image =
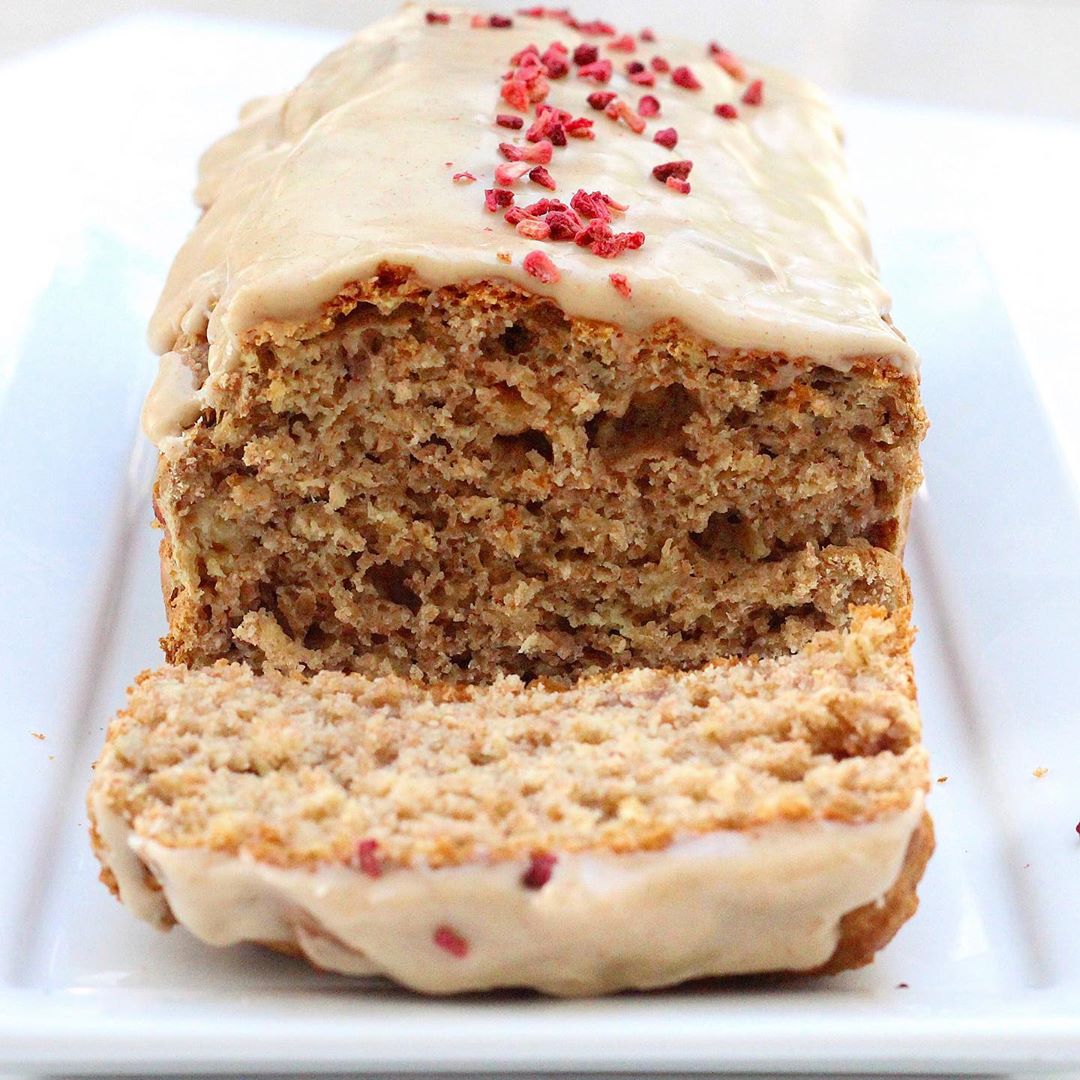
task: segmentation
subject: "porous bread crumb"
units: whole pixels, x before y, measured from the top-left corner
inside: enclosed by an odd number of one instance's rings
[[[448,866],[472,860],[527,857],[531,852],[636,851],[664,848],[676,837],[725,829],[749,829],[777,821],[863,821],[904,808],[928,785],[908,651],[911,635],[905,611],[890,619],[882,609],[861,609],[849,631],[821,631],[796,656],[720,662],[689,674],[643,669],[583,680],[568,690],[504,677],[489,687],[419,685],[394,676],[375,678],[331,672],[303,678],[223,663],[197,670],[169,667],[139,677],[126,709],[112,722],[93,788],[140,836],[173,846],[242,853],[278,866],[351,861],[360,840],[376,840],[381,858],[399,865]]]
[[[610,325],[569,318],[552,301],[491,281],[429,291],[405,268],[385,266],[376,278],[350,286],[314,322],[264,326],[242,343],[234,368],[217,380],[199,420],[161,460],[155,495],[166,533],[161,552],[170,631],[163,644],[172,662],[201,665],[223,658],[294,671],[337,670],[483,683],[503,674],[565,678],[637,666],[695,668],[720,655],[790,651],[821,630],[842,626],[850,604],[904,605],[909,592],[900,561],[910,500],[920,480],[918,444],[926,427],[915,380],[870,357],[841,372],[806,358],[718,349],[674,323],[660,324],[638,341]],[[206,341],[189,337],[176,343],[201,384],[206,375]]]

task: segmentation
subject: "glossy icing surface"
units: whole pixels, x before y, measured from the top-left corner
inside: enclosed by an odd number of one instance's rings
[[[307,322],[349,281],[369,278],[383,262],[409,265],[429,286],[499,278],[553,298],[570,315],[611,322],[630,335],[671,318],[721,346],[778,352],[844,368],[856,357],[880,358],[911,374],[916,354],[883,318],[890,306],[872,260],[861,207],[850,188],[836,119],[816,88],[786,73],[747,63],[745,78],[735,79],[709,55],[705,42],[634,40],[632,52],[612,50],[613,37],[581,32],[554,20],[514,15],[512,28],[477,27],[468,13],[453,9],[447,23],[429,24],[422,8],[412,7],[364,31],[324,60],[294,92],[254,103],[243,111],[240,127],[204,155],[196,196],[205,212],[177,257],[150,327],[158,352],[170,351],[181,331],[209,334],[211,379],[229,367],[243,333],[268,320]],[[604,86],[580,77],[577,63],[550,84],[542,103],[593,120],[594,139],[568,138],[545,165],[557,187],[552,192],[524,176],[509,185],[519,207],[546,196],[569,202],[576,190],[603,191],[628,209],[615,215],[614,229],[644,232],[644,246],[608,260],[573,242],[529,239],[484,205],[484,189],[494,188],[501,143],[535,148],[524,136],[536,113],[532,104],[519,131],[496,125],[496,114],[516,114],[499,93],[513,55],[531,43],[543,52],[553,42],[594,45],[615,71]],[[597,89],[613,92],[635,109],[645,93],[658,99],[660,114],[647,118],[642,133],[588,105],[587,96]],[[691,70],[701,89],[676,85],[670,73],[655,73],[655,86],[635,86],[624,72],[628,63],[650,64],[655,55]],[[653,177],[653,167],[675,160],[692,160],[691,193],[681,194]],[[560,280],[546,283],[527,271],[524,258],[537,250],[552,260]],[[155,412],[165,429],[180,430],[176,392],[164,392]],[[673,126],[679,135],[673,150],[653,142],[654,133]],[[741,97],[758,78],[763,86],[761,104],[744,104]],[[717,104],[735,104],[735,120],[715,115]],[[610,274],[625,275],[630,297],[615,289]],[[476,182],[452,179],[467,171]]]

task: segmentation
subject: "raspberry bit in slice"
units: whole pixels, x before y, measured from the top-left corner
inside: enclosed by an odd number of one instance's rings
[[[487,19],[487,25],[491,28],[512,28],[513,24],[513,20],[508,16],[493,14]]]
[[[489,189],[485,191],[485,205],[487,210],[493,213],[500,209],[511,205],[514,200],[514,193],[504,188],[498,189]]]
[[[730,103],[722,103],[714,106],[714,113],[719,116],[727,120],[734,120],[738,118],[738,112],[735,106]]]
[[[669,73],[671,70],[670,62],[662,56],[659,55],[652,58],[649,65],[653,71],[662,74]]]
[[[428,11],[425,15],[425,21],[430,25],[444,25],[450,23],[450,14],[433,11]]]
[[[534,240],[548,240],[551,236],[551,228],[546,221],[537,218],[525,217],[518,221],[515,227],[516,232],[524,238]]]
[[[760,106],[763,101],[763,80],[757,79],[750,83],[743,95],[741,99],[744,104],[752,106]]]
[[[629,81],[638,86],[651,87],[655,86],[656,80],[656,74],[649,70],[642,70],[628,75]]]
[[[585,117],[579,117],[568,121],[565,125],[565,131],[568,136],[573,138],[590,139],[595,137],[593,130],[593,121]]]
[[[548,883],[551,878],[554,867],[557,862],[557,855],[545,852],[534,852],[530,858],[530,865],[521,878],[521,883],[526,889],[538,890]]]
[[[642,42],[652,43],[656,41],[656,36],[654,31],[650,28],[644,28],[639,32],[639,37]]]
[[[675,68],[671,73],[672,81],[677,85],[684,88],[692,90],[698,90],[702,88],[702,84],[691,69],[687,66],[683,65]]]
[[[678,134],[675,128],[670,127],[664,129],[658,130],[653,137],[654,142],[668,149],[672,149],[678,144]]]
[[[667,187],[681,194],[689,194],[691,190],[691,186],[688,181],[674,176],[671,176],[666,179],[665,183]]]
[[[451,927],[444,924],[436,928],[433,935],[434,944],[453,956],[459,958],[464,958],[469,950],[469,945],[467,940]]]
[[[559,79],[565,77],[569,72],[569,54],[565,46],[560,42],[553,42],[541,56],[541,60],[549,79]]]
[[[498,114],[496,117],[496,122],[499,126],[513,130],[520,130],[524,124],[524,118],[510,114]]]
[[[523,261],[523,266],[527,273],[536,278],[544,284],[553,284],[558,282],[561,277],[559,270],[548,256],[538,251],[534,251],[526,255]]]
[[[355,861],[362,873],[372,878],[380,878],[383,872],[383,864],[378,852],[379,848],[378,840],[370,839],[364,839],[357,844]]]
[[[654,117],[660,115],[661,109],[659,100],[654,95],[644,95],[640,100],[638,106],[638,114],[643,117]]]
[[[630,299],[632,294],[632,290],[627,278],[625,275],[618,273],[610,273],[609,280],[618,293],[626,299]]]
[[[466,184],[475,182],[477,178],[474,174],[468,171],[463,171],[454,174],[452,178],[453,182],[459,184]]]

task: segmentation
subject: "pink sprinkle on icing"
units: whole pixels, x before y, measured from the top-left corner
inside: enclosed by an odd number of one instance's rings
[[[614,92],[608,91],[594,91],[588,95],[587,102],[593,109],[604,110],[610,102],[614,100],[617,96]]]
[[[434,930],[433,939],[435,945],[457,958],[464,958],[469,950],[468,941],[454,929],[446,925],[441,925]]]
[[[605,58],[580,67],[578,71],[578,78],[589,79],[602,84],[607,83],[611,78],[613,71],[613,66],[610,60]]]
[[[356,855],[356,860],[362,873],[372,878],[379,878],[383,872],[383,865],[378,853],[379,847],[378,841],[371,839],[364,839],[357,844]]]
[[[549,190],[556,190],[556,183],[548,170],[542,165],[536,165],[529,173],[529,177],[531,181]]]
[[[693,162],[689,160],[677,160],[656,165],[652,171],[653,176],[661,182],[666,182],[671,176],[686,181],[693,167]]]
[[[623,34],[608,43],[607,48],[612,51],[631,53],[636,50],[636,40],[631,34]]]
[[[654,142],[668,149],[672,149],[678,144],[678,134],[676,128],[670,127],[664,129],[658,130],[653,137]]]
[[[730,103],[722,103],[714,106],[714,113],[723,118],[729,120],[735,120],[738,116],[738,112],[735,106]]]
[[[497,184],[507,186],[512,184],[529,172],[532,166],[526,161],[516,161],[498,165],[495,170],[495,180]]]
[[[619,294],[627,299],[631,299],[632,289],[625,275],[618,273],[610,273],[609,280]]]
[[[496,212],[501,208],[511,205],[514,200],[514,195],[512,191],[503,188],[501,189],[489,189],[485,191],[485,205],[487,210],[491,212]]]
[[[522,128],[524,124],[524,118],[510,114],[498,114],[496,117],[496,123],[502,127],[514,130],[518,130]]]
[[[649,118],[657,116],[661,113],[661,108],[659,100],[654,95],[644,95],[639,102],[637,111],[640,116]]]
[[[656,77],[655,73],[649,70],[644,70],[633,73],[628,76],[630,82],[637,86],[654,87],[656,82]]]
[[[442,13],[434,11],[428,11],[425,15],[425,21],[430,25],[443,25],[450,23],[450,15],[447,13]]]
[[[582,66],[596,62],[599,58],[599,51],[596,45],[588,43],[582,43],[576,47],[573,53],[573,58],[575,65]]]
[[[518,221],[515,227],[517,233],[523,237],[534,240],[546,240],[550,238],[551,228],[546,221],[531,217],[525,217]]]
[[[655,72],[663,74],[670,72],[671,66],[668,60],[662,56],[657,55],[650,60],[650,66]]]
[[[476,182],[477,178],[474,174],[468,171],[463,171],[454,174],[452,178],[454,183],[465,184]]]
[[[667,187],[681,194],[689,194],[691,190],[691,186],[688,181],[674,176],[670,176],[664,181]]]
[[[536,278],[545,284],[553,284],[558,282],[561,277],[559,270],[547,255],[538,251],[534,251],[526,255],[523,261],[523,266],[527,273]]]
[[[507,161],[516,162],[526,162],[534,164],[547,164],[552,160],[553,150],[553,143],[547,139],[541,139],[533,144],[524,146],[520,146],[504,142],[499,144],[499,151]]]
[[[682,65],[674,69],[671,74],[672,80],[675,84],[681,87],[692,90],[698,90],[702,88],[702,84],[693,72],[688,66]]]
[[[605,113],[608,117],[617,121],[621,119],[631,130],[638,134],[645,130],[646,124],[645,120],[640,116],[622,99],[616,98],[609,103],[605,109]]]
[[[650,28],[643,28],[638,35],[643,42],[652,43],[656,41],[656,36],[654,31]]]
[[[557,862],[557,855],[545,852],[536,852],[531,855],[529,867],[522,877],[521,882],[524,887],[528,889],[538,890],[549,882],[554,868]]]
[[[734,79],[738,81],[744,81],[746,77],[745,67],[735,54],[713,42],[708,47],[709,54],[720,67],[724,70]]]
[[[761,106],[763,99],[763,80],[757,79],[750,83],[743,95],[741,99],[744,104],[752,106]]]

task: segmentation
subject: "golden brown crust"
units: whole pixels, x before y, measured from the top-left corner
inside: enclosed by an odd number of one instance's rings
[[[841,922],[841,936],[835,952],[828,962],[811,974],[833,974],[871,964],[875,955],[889,943],[899,930],[916,912],[918,905],[917,887],[935,847],[934,829],[931,817],[926,813],[910,842],[900,874],[892,887],[880,903],[865,905],[847,914]]]

